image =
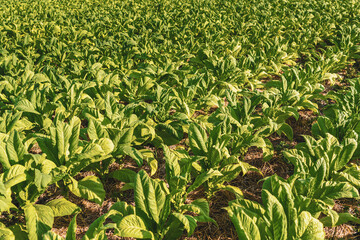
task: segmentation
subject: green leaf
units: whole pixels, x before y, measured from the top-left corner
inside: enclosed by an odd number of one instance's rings
[[[312,125],[311,131],[313,136],[318,137],[324,137],[326,136],[325,133],[332,133],[330,134],[334,135],[333,129],[334,127],[330,119],[324,116],[320,116],[317,118],[317,122]]]
[[[210,211],[208,202],[204,199],[196,199],[195,201],[191,202],[190,206],[192,206],[196,207],[197,210],[198,208],[198,213],[197,211],[198,216],[193,217],[195,218],[197,222],[212,222],[216,225],[216,221],[209,216]]]
[[[355,187],[348,183],[344,182],[331,182],[329,181],[324,183],[322,187],[316,190],[313,197],[320,198],[336,199],[343,198],[355,198],[359,197],[359,195],[358,191]]]
[[[29,100],[25,99],[21,100],[16,104],[15,110],[17,110],[25,112],[32,113],[38,115],[42,115],[37,111],[36,111],[33,105]]]
[[[306,211],[302,211],[298,218],[298,227],[296,228],[297,232],[297,236],[296,239],[309,240],[320,240],[325,239],[325,234],[324,230],[323,225],[320,221],[313,217],[312,217],[310,213]]]
[[[11,167],[8,171],[4,173],[4,179],[3,177],[4,184],[6,188],[9,188],[18,184],[26,180],[26,172],[25,174],[26,169],[24,166],[17,164],[12,166]]]
[[[36,204],[35,205],[31,204],[27,204],[24,208],[26,222],[26,226],[28,233],[29,240],[40,240],[42,239],[42,235],[51,230],[53,223],[54,219],[54,215],[52,209],[49,207],[44,205]]]
[[[357,143],[354,139],[345,139],[345,140],[343,143],[344,146],[340,154],[338,159],[336,159],[336,164],[335,162],[334,170],[337,171],[344,167],[352,158],[354,153],[357,148],[358,144]]]
[[[19,120],[22,115],[22,112],[20,112],[13,114],[11,117],[11,119],[9,123],[7,123],[6,130],[7,134],[8,133],[16,126],[16,124]]]
[[[77,211],[81,210],[77,205],[69,201],[64,198],[59,198],[61,199],[55,199],[47,203],[46,206],[50,206],[54,213],[54,215],[55,217],[59,217],[73,214]]]
[[[44,137],[39,137],[41,138],[37,138],[37,142],[43,153],[44,152],[46,154],[48,159],[52,161],[58,166],[62,165],[61,164],[59,161],[58,156],[58,151],[52,144],[52,143],[51,139]]]
[[[12,208],[17,209],[15,205],[12,202],[12,192],[10,188],[7,188],[5,184],[1,181],[0,182],[0,212],[3,212],[8,211]]]
[[[34,183],[38,190],[40,192],[46,188],[50,183],[52,181],[52,177],[50,175],[43,173],[37,169],[35,169],[35,176]]]
[[[143,165],[143,161],[141,153],[136,149],[130,146],[124,145],[120,146],[116,150],[115,156],[116,155],[127,155],[131,157],[131,158],[135,160],[135,161],[139,167]]]
[[[98,218],[90,225],[88,230],[83,238],[83,240],[103,239],[105,240],[106,238],[105,232],[109,227],[103,225],[107,218],[112,216],[113,215],[117,214],[117,211],[115,210],[110,210],[109,212],[105,214]]]
[[[22,159],[26,151],[26,150],[22,141],[20,138],[19,133],[16,131],[12,131],[9,136],[6,146],[7,153],[10,163],[15,164],[15,163],[19,163]]]
[[[280,202],[268,191],[264,189],[262,191],[262,199],[266,210],[265,215],[269,222],[271,222],[270,228],[272,233],[274,237],[274,239],[285,240],[287,239],[287,218],[283,208]]]
[[[180,213],[173,213],[173,216],[177,219],[183,224],[185,229],[188,233],[188,236],[191,236],[193,233],[197,225],[196,221],[194,217],[188,215],[184,215]]]
[[[26,239],[28,238],[28,234],[24,228],[22,227],[26,227],[21,224],[17,224],[13,225],[7,228],[10,229],[12,231],[15,237],[15,239]]]
[[[114,145],[112,141],[110,139],[106,138],[100,138],[93,142],[99,145],[102,149],[103,150],[103,154],[108,154],[112,153],[112,152],[114,149]]]
[[[350,222],[357,223],[355,224],[360,224],[360,219],[354,216],[349,213],[338,213],[338,218],[336,222],[334,223],[333,224],[330,216],[328,216],[320,219],[320,220],[324,225],[325,226],[329,226],[331,227],[338,226],[345,223]]]
[[[140,239],[155,239],[153,234],[152,232],[147,230],[145,224],[142,219],[138,216],[134,215],[128,215],[123,218],[118,224],[118,228],[116,233],[115,234],[120,236],[123,237],[130,237]]]
[[[235,196],[235,198],[241,198],[243,197],[243,193],[240,188],[239,188],[235,186],[230,185],[226,185],[220,184],[222,185],[217,185],[217,190],[222,190],[230,192],[234,194]]]
[[[131,127],[128,129],[124,129],[119,132],[116,136],[116,141],[113,142],[115,142],[119,145],[123,144],[127,144],[130,145],[132,140],[133,136],[134,129]]]
[[[221,176],[222,176],[221,172],[220,172],[217,170],[211,169],[206,172],[204,172],[197,176],[193,184],[187,189],[187,193],[189,193],[194,190],[201,186],[203,183],[210,179],[214,177]]]
[[[0,163],[2,167],[5,171],[9,169],[11,166],[11,165],[9,161],[9,157],[8,159],[7,153],[5,149],[5,145],[4,147],[0,142]]]
[[[207,150],[206,144],[207,140],[207,135],[205,131],[200,125],[193,123],[192,123],[189,128],[189,144],[193,153],[196,155],[206,156]]]
[[[150,213],[148,210],[147,197],[145,191],[149,191],[148,187],[151,183],[149,178],[144,170],[140,170],[136,176],[135,183],[135,190],[134,188],[135,196],[135,203],[137,215],[138,215],[143,219],[150,218]],[[151,193],[154,194],[154,192]]]
[[[155,127],[156,133],[159,137],[163,140],[164,144],[169,145],[167,146],[178,144],[183,137],[183,131],[182,127],[179,123],[175,122],[171,122],[170,124],[166,124],[160,123]]]
[[[353,166],[348,167],[343,171],[336,174],[335,174],[333,179],[337,181],[348,182],[354,186],[358,188],[360,188],[360,167],[356,165],[351,165]]]
[[[293,139],[293,131],[291,127],[291,126],[286,123],[283,123],[279,129],[278,128],[277,132],[280,136],[282,132],[290,141]]]
[[[152,181],[150,181],[145,190],[146,197],[148,202],[148,209],[154,221],[155,221],[158,225],[160,220],[159,218],[161,210],[159,202],[164,200],[165,199],[159,198],[160,196],[165,197],[161,195],[161,192],[156,191],[155,187],[152,183]],[[144,171],[143,173],[148,177],[146,173]]]
[[[72,179],[72,184],[69,185],[70,190],[76,195],[80,197],[80,196],[88,200],[92,201],[101,205],[105,197],[105,191],[103,187],[102,183],[98,177],[94,176],[88,176],[79,181],[74,180],[76,179]]]
[[[68,228],[66,236],[66,240],[76,240],[76,231],[77,227],[76,218],[78,214],[76,214],[71,221]]]
[[[238,198],[238,199],[231,201],[230,204],[231,206],[235,205],[234,206],[238,205],[247,210],[247,212],[251,211],[254,215],[258,217],[262,217],[265,213],[265,209],[259,203],[242,198]],[[248,212],[247,214],[249,214]]]
[[[135,145],[140,145],[147,141],[148,139],[149,141],[153,140],[156,134],[155,135],[155,130],[153,127],[141,122],[138,122],[134,128],[133,137],[135,137],[135,141],[134,139],[133,142]]]
[[[233,224],[234,225],[238,235],[238,239],[251,240],[261,240],[261,237],[259,228],[257,227],[256,220],[248,215],[246,213],[243,208],[239,207],[231,206],[227,208],[226,208],[229,214],[229,216]]]
[[[122,182],[129,183],[135,182],[136,177],[137,173],[129,169],[119,169],[121,170],[117,170],[111,173],[110,176],[111,177],[117,180]]]
[[[80,132],[81,122],[81,120],[77,117],[73,117],[70,122],[71,128],[71,135],[69,141],[70,146],[69,147],[70,155],[71,155],[75,154],[78,149]]]
[[[111,209],[118,211],[119,214],[113,215],[111,218],[113,222],[120,222],[124,216],[130,215],[135,213],[135,207],[131,206],[133,205],[129,205],[125,202],[121,201],[115,203],[111,206],[110,210],[113,210]]]
[[[108,136],[107,132],[103,129],[100,123],[93,119],[91,119],[90,118],[89,123],[87,130],[88,135],[91,140],[93,140],[103,138],[107,138]]]

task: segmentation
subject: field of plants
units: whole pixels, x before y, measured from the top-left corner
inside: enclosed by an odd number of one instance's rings
[[[0,0],[0,240],[151,239],[155,240],[196,239],[286,240],[291,239],[359,239],[360,225],[360,5],[358,0],[60,0]]]

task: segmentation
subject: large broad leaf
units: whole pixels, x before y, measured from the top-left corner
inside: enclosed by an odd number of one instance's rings
[[[103,187],[103,185],[99,178],[95,176],[88,176],[79,181],[74,180],[76,179],[71,179],[72,183],[69,186],[70,190],[76,195],[99,204],[103,204],[102,203],[105,197],[105,191]]]
[[[180,213],[173,213],[173,216],[177,219],[183,224],[186,231],[188,232],[188,236],[191,236],[193,233],[197,225],[196,219],[193,217],[188,215],[184,215]]]
[[[136,145],[140,145],[147,141],[148,140],[153,140],[155,136],[156,135],[155,130],[153,127],[141,122],[138,122],[135,127],[134,129],[133,136],[135,138],[132,142]]]
[[[27,204],[24,208],[26,222],[26,226],[28,233],[29,240],[40,240],[42,239],[42,235],[51,230],[53,224],[54,218],[54,214],[51,208],[47,206],[38,204],[34,205],[32,204]]]
[[[245,162],[239,161],[239,162],[235,164],[231,164],[227,165],[221,169],[221,172],[224,176],[220,178],[219,177],[220,181],[225,182],[223,181],[229,182],[234,179],[241,173],[244,175],[249,171],[254,171],[259,173],[262,174],[260,170],[253,166]]]
[[[160,214],[165,202],[166,196],[159,184],[154,182],[147,174],[143,169],[136,175],[135,186],[135,202],[137,214],[143,218],[146,217],[152,219],[155,223],[159,224],[160,218],[159,219]]]
[[[116,233],[115,234],[120,236],[123,237],[130,237],[140,239],[155,239],[153,234],[152,232],[147,230],[145,224],[142,219],[138,216],[134,215],[128,215],[123,218],[118,224],[118,228]]]
[[[266,210],[265,215],[267,219],[271,224],[270,226],[270,230],[272,233],[274,237],[274,239],[282,240],[286,240],[287,238],[287,218],[283,208],[280,202],[267,190],[263,189],[262,194],[262,199]]]
[[[117,131],[112,135],[115,135],[114,138],[111,138],[114,142],[116,145],[120,145],[124,144],[126,145],[130,145],[133,137],[134,128],[130,127],[131,128],[125,129],[120,130],[116,129]]]
[[[336,162],[334,167],[334,171],[337,171],[344,167],[352,158],[354,153],[357,148],[358,144],[357,143],[354,139],[345,139],[344,143],[344,146],[340,154],[338,159],[336,159]]]
[[[0,212],[9,211],[11,207],[16,209],[15,205],[12,202],[12,193],[11,188],[7,188],[5,184],[1,181],[0,182]]]
[[[18,127],[17,125],[18,121],[20,118],[22,114],[22,112],[18,112],[14,114],[11,117],[10,121],[7,122],[6,129],[6,133],[8,133],[13,129],[16,127],[14,126]]]
[[[112,141],[108,138],[100,138],[102,139],[98,139],[93,142],[97,144],[102,148],[104,154],[110,154],[114,149],[114,145]]]
[[[5,144],[1,144],[0,142],[0,163],[3,169],[3,172],[5,169],[5,171],[9,169],[11,166],[8,156],[6,151]]]
[[[72,129],[70,125],[65,123],[59,120],[56,124],[56,129],[51,129],[50,127],[51,136],[52,142],[53,140],[53,145],[56,146],[59,161],[63,166],[66,161],[69,154],[69,147],[70,147],[69,143],[72,132]]]
[[[91,140],[93,140],[103,138],[107,138],[108,136],[107,132],[102,127],[100,123],[93,119],[90,119],[89,124],[87,130],[88,135]]]
[[[243,193],[240,188],[236,187],[236,186],[221,184],[217,184],[216,187],[216,191],[227,191],[233,193],[235,196],[235,198],[241,198],[243,197]]]
[[[71,130],[72,131],[71,134],[69,141],[70,146],[69,147],[70,155],[73,155],[78,150],[79,138],[80,134],[81,120],[77,117],[73,117],[70,122]]]
[[[117,180],[122,182],[129,183],[135,182],[136,177],[137,173],[129,169],[121,169],[113,172],[111,172],[110,177],[111,177]]]
[[[320,221],[313,217],[312,217],[310,213],[306,211],[304,211],[299,215],[298,220],[298,226],[296,230],[297,235],[295,239],[308,240],[321,240],[325,238],[325,234],[324,230],[323,225]]]
[[[58,155],[57,154],[58,150],[52,145],[52,143],[51,139],[44,137],[42,137],[37,139],[37,142],[40,147],[42,152],[44,152],[47,156],[48,159],[52,161],[58,166],[62,165],[61,164],[58,159]]]
[[[239,207],[235,205],[227,208],[228,213],[231,220],[237,232],[238,236],[239,239],[250,240],[261,240],[261,237],[259,228],[258,228],[254,218],[246,214],[246,213],[242,207]]]
[[[276,196],[276,198],[280,203],[284,210],[288,222],[292,222],[296,220],[295,219],[297,215],[296,210],[294,206],[294,198],[290,184],[288,184],[285,180],[280,177],[276,175],[274,175],[264,181],[263,185],[263,189],[267,190],[274,196]]]
[[[18,132],[16,131],[12,131],[9,136],[6,146],[7,153],[10,163],[13,164],[19,163],[22,159],[24,154],[25,154],[26,150],[23,144]]]
[[[77,205],[69,201],[64,198],[59,198],[61,199],[55,199],[47,203],[46,206],[50,206],[54,213],[55,218],[56,217],[59,217],[69,215],[71,215],[77,211],[81,210],[80,209]]]
[[[43,173],[40,170],[36,169],[35,170],[35,176],[34,183],[37,188],[39,192],[46,188],[50,183],[52,180],[52,179],[51,175]]]
[[[26,180],[26,172],[25,174],[26,169],[24,166],[18,164],[11,166],[11,167],[8,171],[4,173],[4,176],[3,181],[6,188],[9,188],[18,184]]]
[[[37,111],[36,111],[33,105],[29,100],[25,99],[21,100],[16,104],[16,105],[15,109],[21,111],[31,113],[38,115],[42,115]]]
[[[259,203],[242,198],[241,198],[231,201],[231,206],[235,206],[237,205],[247,210],[247,214],[250,216],[262,217],[264,215],[265,211],[265,209]],[[252,214],[248,213],[251,212],[252,212]]]
[[[143,219],[150,218],[150,211],[149,213],[148,208],[147,197],[145,191],[149,192],[148,185],[151,185],[150,180],[145,171],[141,170],[137,175],[135,181],[135,190],[134,188],[135,196],[135,202],[137,215],[138,215]],[[154,195],[154,192],[150,193]]]
[[[171,187],[170,179],[173,177],[176,177],[180,175],[181,169],[179,163],[178,158],[175,154],[175,151],[170,150],[167,146],[163,144],[162,147],[164,151],[164,155],[166,164],[166,179],[170,186]]]
[[[196,155],[206,156],[207,150],[206,144],[207,140],[207,135],[205,130],[200,126],[198,124],[192,123],[189,128],[189,144],[193,153]]]

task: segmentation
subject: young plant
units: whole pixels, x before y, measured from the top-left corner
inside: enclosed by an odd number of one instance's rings
[[[231,192],[238,196],[242,195],[241,190],[237,187],[226,184],[237,177],[241,172],[245,175],[247,171],[259,171],[258,169],[242,161],[235,155],[230,155],[229,152],[228,145],[232,137],[230,134],[224,134],[220,125],[212,129],[208,138],[206,131],[199,125],[194,123],[189,126],[189,143],[193,156],[190,157],[199,164],[195,168],[199,175],[206,175],[210,172],[218,172],[217,176],[206,181],[206,190],[209,197],[213,195],[217,191],[222,190],[226,190]]]
[[[136,174],[127,172],[130,176],[130,184],[134,189],[135,194],[134,198],[135,202],[135,207],[127,205],[125,202],[119,202],[113,205],[110,211],[118,211],[111,218],[114,223],[110,226],[115,230],[114,234],[123,237],[131,237],[139,239],[178,239],[186,229],[189,237],[193,233],[198,222],[215,222],[209,216],[209,206],[205,199],[198,199],[190,203],[185,203],[186,198],[178,197],[185,194],[185,196],[194,189],[198,187],[198,185],[191,186],[186,190],[187,181],[181,175],[171,176],[174,172],[167,175],[170,181],[168,188],[165,182],[157,179],[152,179],[142,170]],[[120,170],[116,175],[122,178],[120,172],[124,174],[125,170]],[[169,163],[167,169],[171,168]],[[172,169],[176,171],[180,169]]]
[[[308,211],[300,210],[296,204],[295,197],[291,191],[291,186],[287,183],[280,180],[274,175],[264,182],[262,193],[262,205],[256,202],[241,198],[231,201],[226,209],[236,229],[239,239],[257,240],[270,239],[288,240],[289,239],[310,239],[308,240],[324,239],[325,235],[322,223],[311,215]]]
[[[297,144],[296,148],[284,151],[285,158],[295,166],[294,172],[304,174],[310,177],[318,178],[321,175],[321,181],[347,182],[356,187],[360,187],[358,177],[360,174],[355,166],[349,166],[348,163],[353,159],[353,155],[358,146],[356,138],[347,138],[340,142],[331,134],[327,133],[324,138],[317,140],[310,136],[303,136],[306,142]]]

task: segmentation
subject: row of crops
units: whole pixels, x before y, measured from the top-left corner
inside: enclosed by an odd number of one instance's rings
[[[358,212],[334,207],[345,201],[352,201],[354,210],[358,205],[360,182],[360,122],[360,3],[355,0],[239,0],[235,1],[223,0],[115,0],[0,0],[0,239],[60,240],[91,239],[202,239],[324,239],[330,229],[346,224],[356,232],[360,223]],[[254,150],[260,154],[261,162],[271,167],[274,162],[282,162],[290,169],[282,178],[275,172],[269,175],[251,162]],[[253,198],[244,192],[243,176],[257,176],[260,188]],[[79,219],[90,218],[82,201],[102,209],[88,225],[79,227]],[[231,224],[225,228],[218,215],[220,211]],[[310,117],[312,121],[304,121],[304,116]]]

